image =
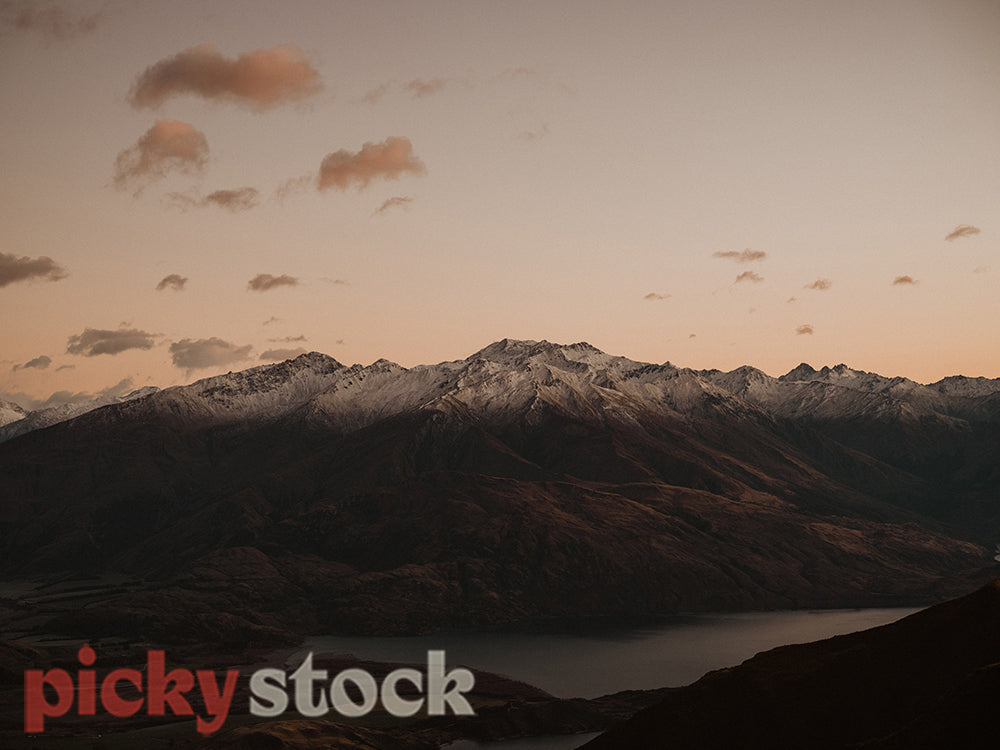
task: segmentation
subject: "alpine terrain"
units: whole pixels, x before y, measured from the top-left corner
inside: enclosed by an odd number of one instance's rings
[[[0,542],[4,580],[25,582],[32,596],[8,599],[7,631],[24,633],[36,627],[88,636],[137,635],[163,642],[283,642],[302,632],[413,633],[449,626],[493,625],[564,616],[632,616],[667,612],[927,603],[969,590],[994,573],[993,547],[1000,533],[1000,380],[954,377],[929,385],[838,367],[817,369],[803,364],[778,379],[746,366],[728,373],[642,363],[604,353],[589,345],[502,340],[462,360],[407,368],[385,360],[349,367],[318,353],[162,390],[149,389],[81,413],[38,417],[4,406],[0,448]]]

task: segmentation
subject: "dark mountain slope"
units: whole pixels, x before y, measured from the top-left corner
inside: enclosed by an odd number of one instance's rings
[[[405,632],[455,624],[503,623],[546,616],[637,614],[674,611],[925,602],[959,590],[990,566],[990,552],[972,542],[993,540],[1000,530],[982,522],[996,515],[996,482],[988,475],[964,495],[962,473],[934,482],[835,436],[829,426],[780,406],[785,383],[748,370],[727,378],[610,357],[588,346],[503,341],[461,361],[407,370],[388,362],[348,368],[319,353],[111,405],[0,444],[0,542],[5,577],[122,574],[145,582],[108,606],[75,612],[63,622],[98,632],[137,631],[154,626],[165,637],[196,637],[197,622],[213,633],[231,628]],[[809,381],[810,392],[829,387],[823,403],[857,420],[850,389]],[[987,457],[996,447],[972,440],[973,447]]]
[[[995,715],[1000,657],[1000,581],[996,581],[967,596],[941,604],[886,626],[804,645],[787,646],[762,653],[736,667],[709,673],[694,684],[668,694],[664,700],[584,746],[590,750],[665,747],[707,750],[738,747],[778,749],[787,748],[982,748],[996,746]]]

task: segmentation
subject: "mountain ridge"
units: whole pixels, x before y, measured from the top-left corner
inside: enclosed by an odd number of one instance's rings
[[[146,582],[104,609],[83,608],[63,623],[101,633],[151,627],[164,638],[218,637],[222,634],[325,630],[399,634],[451,626],[496,625],[543,617],[628,616],[686,611],[926,603],[967,588],[994,565],[991,549],[1000,537],[1000,420],[991,409],[998,392],[979,383],[960,397],[847,369],[799,371],[807,380],[782,381],[747,367],[724,373],[637,362],[584,344],[502,340],[462,360],[406,368],[386,360],[350,367],[319,353],[201,380],[106,406],[0,443],[0,544],[7,578],[60,575],[125,576]]]
[[[0,426],[0,442],[31,431],[74,418],[93,409],[164,392],[194,394],[221,418],[225,413],[235,419],[273,416],[284,406],[301,406],[300,400],[314,398],[329,390],[341,391],[356,384],[347,374],[364,381],[373,375],[395,374],[400,379],[432,381],[424,394],[428,399],[449,375],[459,370],[469,371],[478,361],[515,367],[551,367],[567,372],[595,371],[595,375],[604,374],[604,385],[612,376],[631,381],[643,375],[660,374],[689,379],[686,398],[676,402],[682,410],[698,388],[706,390],[708,384],[781,416],[845,417],[895,409],[896,416],[932,416],[989,421],[1000,420],[1000,378],[950,376],[925,386],[902,377],[889,377],[853,369],[842,364],[817,370],[805,362],[777,378],[747,364],[728,372],[675,367],[669,361],[658,365],[607,354],[586,342],[564,345],[541,341],[501,339],[463,359],[407,368],[382,358],[369,365],[344,365],[328,355],[313,351],[287,361],[214,376],[167,389],[143,388],[116,400],[102,398],[90,403],[32,411],[11,408]],[[271,399],[249,397],[272,389],[265,386],[286,383],[283,393],[272,393]],[[411,399],[402,399],[409,406],[422,406]],[[594,385],[601,385],[601,377],[593,377]]]

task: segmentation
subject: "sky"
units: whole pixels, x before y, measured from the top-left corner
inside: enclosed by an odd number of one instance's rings
[[[778,376],[802,362],[850,367],[929,383],[949,375],[1000,377],[1000,7],[996,0],[734,0],[321,1],[212,0],[161,2],[0,0],[0,397],[30,407],[179,384],[319,350],[348,365],[386,358],[406,366],[460,359],[503,337],[591,345],[639,361],[728,370],[748,364]]]

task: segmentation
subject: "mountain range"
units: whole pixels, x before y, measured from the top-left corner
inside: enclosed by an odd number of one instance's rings
[[[683,611],[927,603],[961,592],[991,576],[993,547],[1000,535],[1000,380],[954,376],[929,385],[849,369],[802,365],[776,379],[748,366],[724,373],[637,362],[579,344],[502,340],[463,360],[406,368],[385,360],[348,367],[320,353],[161,390],[150,389],[61,420],[29,413],[0,427],[0,541],[5,579],[49,581],[68,576],[130,580],[99,606],[81,606],[51,618],[47,626],[106,635],[139,633],[166,641],[272,639],[307,630],[402,634],[463,625],[502,625],[540,618],[638,615]]]

